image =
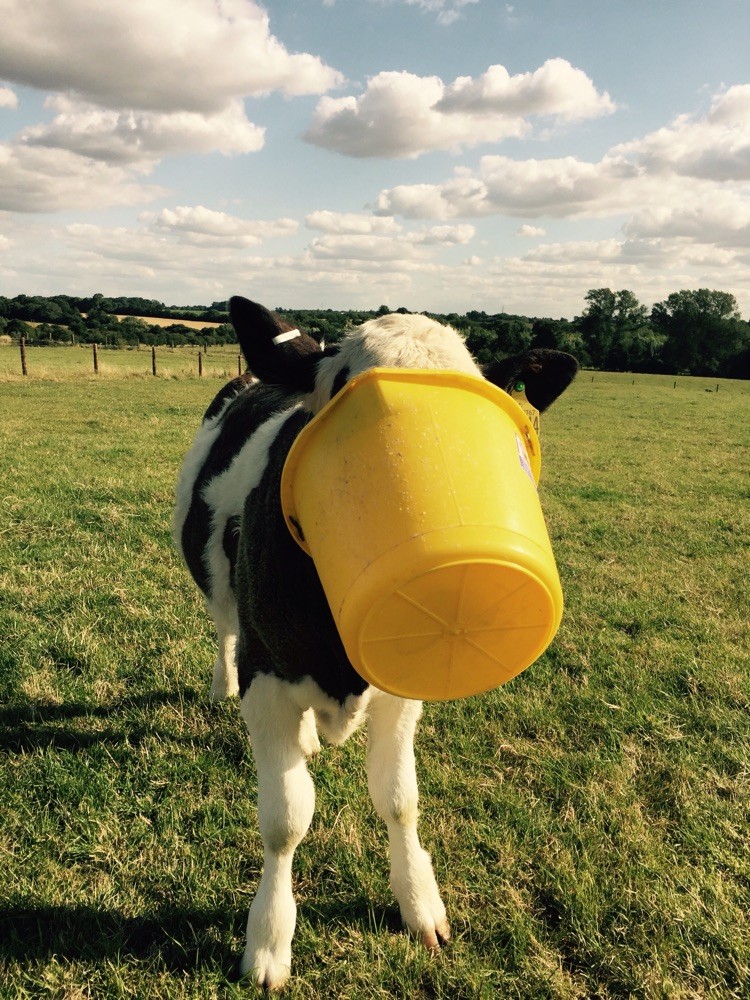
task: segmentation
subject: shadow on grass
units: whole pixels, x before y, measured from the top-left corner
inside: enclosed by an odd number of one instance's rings
[[[179,733],[177,727],[168,730],[149,719],[149,713],[164,705],[198,707],[202,714],[218,719],[226,717],[228,707],[210,704],[207,693],[187,688],[176,690],[159,690],[117,700],[105,705],[94,705],[83,702],[67,702],[60,704],[38,701],[18,701],[0,708],[0,752],[20,753],[40,749],[81,750],[104,744],[137,746],[145,739],[156,736],[179,742],[193,742],[193,738]],[[103,718],[111,724],[104,726],[99,725]]]
[[[237,913],[231,921],[226,910],[172,909],[133,917],[84,905],[60,906],[38,906],[0,907],[0,959],[28,962],[57,958],[90,962],[127,957],[143,960],[155,960],[174,973],[217,964],[231,975],[238,956],[225,942],[232,936],[241,935],[244,929],[244,916]]]
[[[222,909],[172,908],[133,917],[84,905],[57,906],[41,905],[0,906],[0,961],[31,963],[52,958],[89,962],[130,958],[139,961],[154,961],[173,973],[185,972],[210,966],[219,967],[231,982],[239,979],[239,959],[244,940],[246,912],[231,904]],[[299,913],[316,934],[335,934],[339,928],[354,927],[363,932],[404,932],[397,907],[375,907],[363,896],[326,904],[307,905]],[[228,941],[237,941],[237,951]]]

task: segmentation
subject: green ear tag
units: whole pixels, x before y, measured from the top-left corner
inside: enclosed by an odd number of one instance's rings
[[[540,415],[538,410],[528,401],[525,389],[525,385],[523,381],[517,381],[514,385],[513,389],[510,394],[513,399],[519,404],[529,420],[537,435],[539,435],[540,429]]]

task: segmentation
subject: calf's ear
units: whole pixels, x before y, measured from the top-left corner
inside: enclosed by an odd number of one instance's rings
[[[262,306],[241,296],[234,296],[229,301],[229,314],[243,355],[251,372],[264,383],[283,387],[296,392],[309,392],[313,390],[317,363],[325,355],[317,341],[306,333],[296,328]]]
[[[570,354],[550,349],[531,349],[522,354],[494,361],[482,367],[482,371],[485,378],[503,390],[511,392],[517,382],[523,382],[525,386],[526,396],[530,403],[541,412],[551,405],[572,382],[579,368],[578,361]]]

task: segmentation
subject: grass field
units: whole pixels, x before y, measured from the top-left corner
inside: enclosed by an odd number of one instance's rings
[[[92,345],[77,345],[73,346],[26,347],[28,379],[51,381],[98,378],[102,380],[129,378],[153,379],[151,347],[143,346],[139,349],[112,349],[98,348],[98,376],[94,375]],[[157,378],[198,378],[198,347],[177,347],[157,346],[156,351]],[[202,357],[203,376],[207,378],[230,378],[238,374],[238,346],[211,346]],[[0,383],[23,381],[18,345],[0,344]]]
[[[384,998],[746,998],[750,996],[750,608],[748,598],[750,383],[698,380],[584,373],[543,420],[542,494],[566,597],[564,622],[548,654],[504,689],[462,702],[427,706],[418,742],[423,841],[432,854],[456,937],[438,957],[430,957],[402,932],[388,885],[385,834],[367,798],[361,735],[340,749],[328,747],[310,763],[317,787],[317,814],[295,861],[295,890],[300,906],[290,998]],[[70,369],[47,380],[1,375],[0,611],[0,998],[212,998],[254,995],[253,987],[231,981],[262,856],[255,816],[254,769],[236,704],[208,704],[213,638],[199,598],[172,549],[169,528],[174,475],[219,378],[127,377],[114,367],[131,352],[107,352],[108,378]]]

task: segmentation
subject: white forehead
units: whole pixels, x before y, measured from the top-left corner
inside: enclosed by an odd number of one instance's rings
[[[320,363],[311,404],[313,410],[317,411],[330,400],[334,381],[339,373],[346,369],[346,380],[372,367],[389,367],[451,369],[481,376],[481,372],[471,355],[461,335],[454,329],[420,314],[389,314],[366,322],[348,333],[343,339],[338,353]]]

